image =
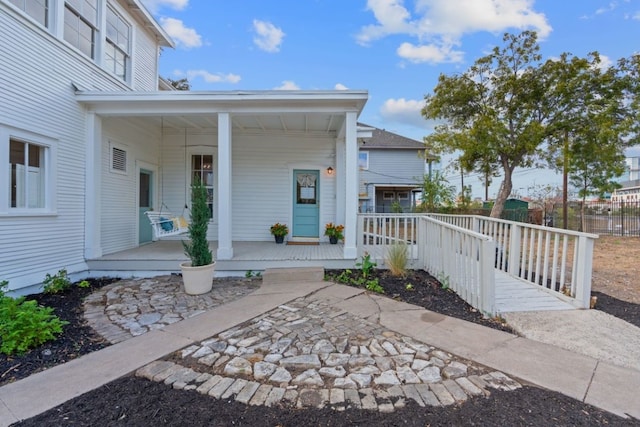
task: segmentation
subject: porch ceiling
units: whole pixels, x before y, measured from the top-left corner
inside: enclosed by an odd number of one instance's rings
[[[271,131],[284,133],[325,134],[336,135],[344,124],[344,114],[316,113],[288,113],[286,114],[250,114],[232,115],[233,129],[247,133],[258,132],[262,133]],[[158,119],[164,131],[191,129],[200,131],[218,129],[217,114],[212,115],[177,115],[163,116]]]

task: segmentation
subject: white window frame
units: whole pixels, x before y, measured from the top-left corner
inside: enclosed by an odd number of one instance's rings
[[[24,216],[50,214],[56,213],[57,165],[57,148],[58,142],[56,139],[28,131],[6,126],[0,126],[0,164],[9,165],[9,149],[11,140],[16,140],[24,143],[31,144],[44,148],[43,160],[44,164],[43,192],[44,196],[43,207],[32,208],[28,207],[12,207],[10,198],[11,194],[9,187],[11,181],[8,175],[10,170],[7,170],[7,179],[1,181],[0,188],[0,215],[17,215]]]
[[[383,191],[383,200],[387,201],[390,200],[395,200],[395,192],[391,191]]]
[[[397,191],[397,196],[398,200],[409,200],[409,191],[399,191],[398,193]]]
[[[360,170],[368,170],[369,168],[369,151],[359,151],[358,158],[358,166]]]
[[[87,16],[84,10],[78,10],[70,3],[72,2],[64,0],[62,8],[63,7],[61,27],[62,31],[62,39],[71,46],[83,55],[95,61],[97,61],[99,53],[101,50],[99,46],[104,41],[100,39],[99,27],[101,22],[100,15],[101,4],[100,0],[96,0],[97,4],[95,22],[92,22]],[[64,29],[66,26],[65,14],[67,8],[79,21],[90,27],[92,34],[91,44],[92,42],[91,54],[87,55],[75,42],[67,40],[64,36]],[[79,0],[81,5],[83,5],[85,0]],[[77,36],[80,36],[80,32],[78,28]]]
[[[31,14],[27,9],[27,4],[30,0],[9,0],[9,4],[17,9],[26,16],[33,21],[39,25],[45,28],[49,28],[51,25],[51,9],[56,6],[52,4],[52,0],[32,0],[37,1],[44,3],[44,22],[42,22],[36,17]],[[19,4],[14,3],[14,1],[17,1]]]
[[[104,22],[105,27],[104,32],[104,47],[102,50],[103,54],[103,68],[117,77],[126,82],[129,82],[131,77],[131,58],[133,30],[133,25],[115,8],[111,5],[107,6],[107,11]],[[119,45],[117,40],[112,40],[108,34],[108,28],[109,24],[108,20],[110,13],[111,13],[128,28],[126,46]],[[118,75],[115,69],[111,69],[107,67],[107,53],[110,46],[112,46],[116,53],[120,53],[124,55],[124,76]]]
[[[187,204],[191,209],[191,189],[193,173],[192,172],[192,157],[195,155],[212,155],[212,161],[213,185],[208,187],[205,182],[205,187],[213,189],[212,212],[211,224],[217,224],[218,220],[217,215],[218,193],[218,175],[217,150],[206,146],[188,148],[187,152],[185,168],[186,173],[185,182],[186,182],[185,191]]]

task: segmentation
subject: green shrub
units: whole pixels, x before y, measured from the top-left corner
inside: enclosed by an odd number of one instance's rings
[[[63,292],[70,288],[71,282],[68,277],[66,269],[60,269],[58,273],[53,276],[47,273],[45,278],[43,282],[44,286],[44,293],[51,294],[55,294]]]
[[[16,353],[23,353],[31,348],[36,347],[48,341],[55,339],[58,334],[62,333],[62,327],[69,322],[62,321],[52,313],[53,309],[39,306],[35,301],[26,301],[24,297],[14,299],[5,295],[6,281],[1,281],[0,286],[0,352],[9,355]]]
[[[45,278],[43,282],[44,286],[44,293],[51,294],[56,294],[64,292],[70,288],[72,284],[68,276],[66,269],[60,269],[58,273],[54,275],[46,274]],[[87,288],[91,285],[88,281],[84,280],[77,284],[78,287],[83,288]]]
[[[209,265],[213,262],[213,255],[209,247],[207,237],[207,233],[210,216],[209,208],[207,203],[208,197],[208,191],[199,178],[195,178],[191,188],[192,201],[191,214],[191,222],[188,228],[188,233],[190,240],[182,242],[185,253],[189,258],[193,267]]]
[[[406,276],[406,267],[408,259],[408,250],[406,244],[395,244],[389,247],[385,260],[387,265],[390,271],[393,276],[400,276],[402,277]]]

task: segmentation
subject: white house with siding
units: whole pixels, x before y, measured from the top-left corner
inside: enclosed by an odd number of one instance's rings
[[[0,169],[5,177],[0,184],[0,280],[9,280],[9,288],[21,292],[41,283],[46,274],[65,268],[74,278],[91,274],[91,262],[118,253],[152,245],[153,236],[144,211],[151,209],[188,216],[190,183],[194,176],[201,176],[209,187],[211,212],[209,235],[217,262],[236,259],[235,247],[241,242],[273,242],[269,229],[274,222],[287,223],[290,241],[325,243],[324,223],[335,222],[345,224],[345,241],[339,246],[341,259],[355,260],[358,201],[358,141],[371,136],[371,130],[357,126],[357,119],[367,100],[367,91],[272,91],[188,92],[159,90],[158,62],[160,49],[174,46],[171,40],[138,0],[0,0],[0,101]]]

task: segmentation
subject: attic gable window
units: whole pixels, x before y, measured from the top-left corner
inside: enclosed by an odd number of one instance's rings
[[[98,8],[97,0],[68,0],[65,2],[64,19],[64,40],[78,49],[87,56],[94,59],[95,55],[95,45],[97,28]]]
[[[116,75],[123,80],[127,80],[127,71],[130,54],[130,41],[131,27],[123,18],[110,8],[107,9],[106,30],[105,61],[105,68]]]
[[[14,5],[35,20],[41,25],[47,27],[48,25],[48,20],[49,0],[9,0],[10,3]]]

